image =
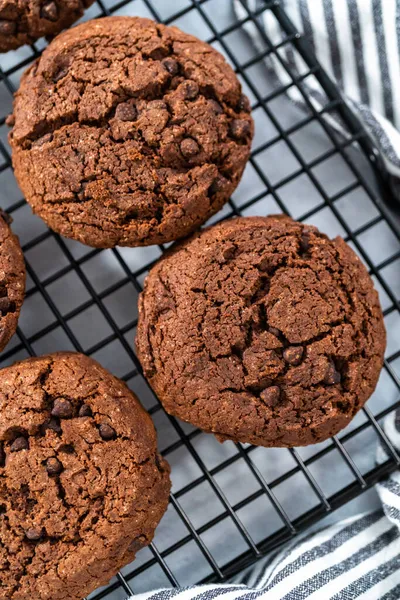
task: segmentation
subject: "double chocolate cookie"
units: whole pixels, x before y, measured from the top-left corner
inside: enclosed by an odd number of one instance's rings
[[[37,600],[79,600],[100,585],[104,584],[124,565],[133,560],[137,551],[151,541],[156,527],[167,507],[170,485],[168,465],[157,452],[156,435],[151,419],[125,384],[114,377],[94,361],[80,354],[59,353],[43,357],[30,359],[0,370],[0,600],[19,600],[30,598]]]
[[[23,256],[17,236],[13,234],[9,225],[11,220],[7,214],[0,210],[0,351],[3,350],[15,332],[18,324],[18,319],[24,298],[25,288],[25,265]]]
[[[237,185],[249,155],[253,129],[249,103],[234,72],[218,52],[208,45],[174,27],[167,27],[146,19],[127,17],[111,17],[86,23],[59,35],[23,77],[15,99],[10,137],[15,173],[20,186],[32,208],[55,231],[95,247],[134,246],[168,242],[190,233],[221,208]]]
[[[54,36],[77,21],[83,14],[85,9],[92,4],[94,0],[0,0],[0,53],[15,49],[24,44],[30,44],[43,36]]]
[[[341,238],[331,240],[313,227],[298,223],[287,217],[237,218],[205,230],[176,247],[151,270],[140,298],[137,346],[145,374],[167,411],[221,438],[267,446],[297,446],[320,442],[344,428],[374,391],[382,365],[385,346],[385,330],[377,293],[363,264]]]

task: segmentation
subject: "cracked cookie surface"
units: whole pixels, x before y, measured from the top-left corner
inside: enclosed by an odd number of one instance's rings
[[[41,37],[46,36],[54,36],[77,21],[83,14],[85,9],[92,4],[94,0],[0,0],[0,52],[6,52],[26,44],[31,44]]]
[[[14,113],[9,122],[14,125],[10,137],[17,180],[33,210],[57,232],[95,247],[133,246],[169,242],[192,232],[222,207],[238,184],[249,155],[253,129],[249,100],[242,94],[238,79],[221,54],[208,45],[174,27],[167,27],[146,19],[127,17],[110,17],[85,23],[58,36],[44,52],[42,56],[24,75],[15,98]]]
[[[264,446],[297,446],[320,442],[344,428],[373,392],[382,366],[385,346],[385,330],[377,293],[363,264],[341,238],[329,239],[314,227],[301,224],[283,216],[239,218],[208,228],[175,247],[154,266],[147,278],[139,303],[139,320],[136,344],[145,374],[167,411],[219,437]]]
[[[13,234],[9,224],[11,220],[7,214],[0,210],[0,351],[3,350],[17,329],[19,315],[24,300],[26,275],[23,254],[17,236]]]
[[[114,377],[93,360],[80,354],[58,353],[26,360],[0,370],[0,600],[22,600],[33,598],[39,600],[80,599],[100,585],[107,583],[119,568],[133,560],[137,551],[150,543],[157,525],[167,507],[170,485],[168,465],[157,452],[155,429],[149,416],[125,384]]]

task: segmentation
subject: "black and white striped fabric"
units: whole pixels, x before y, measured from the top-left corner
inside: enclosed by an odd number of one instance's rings
[[[163,589],[135,596],[135,600],[212,600],[217,597],[223,600],[353,600],[400,600],[400,473],[396,472],[377,486],[383,510],[353,517],[317,532],[296,539],[275,556],[265,558],[227,585],[207,585],[176,589]],[[320,62],[336,81],[378,144],[387,161],[396,168],[400,166],[400,118],[400,0],[280,0],[298,30],[306,33]],[[262,25],[273,43],[279,42],[283,36],[271,11],[264,11]],[[400,420],[393,414],[388,416],[384,424],[385,432],[396,447],[400,449]],[[327,101],[316,81],[311,78],[305,82],[309,96],[317,109],[322,107]],[[246,7],[256,11],[265,0],[232,0],[239,19],[247,16]],[[288,44],[281,49],[293,72],[299,74],[304,72],[304,66]],[[269,57],[268,65],[281,85],[286,85],[291,80],[277,59]],[[247,31],[260,51],[264,47],[264,43],[255,25],[248,22]],[[305,108],[301,94],[293,85],[287,92],[293,101]],[[384,447],[379,447],[376,461],[382,462],[388,459]],[[341,131],[340,120],[334,120],[333,125]]]
[[[376,486],[382,502],[382,510],[356,516],[311,534],[306,534],[292,542],[276,555],[259,561],[255,566],[245,571],[230,584],[222,585],[204,585],[174,589],[164,589],[136,595],[133,600],[213,600],[217,597],[222,600],[400,600],[400,473],[396,472],[385,481]],[[399,426],[393,414],[388,416],[384,424],[385,432],[395,445],[400,449],[400,432],[395,428]],[[378,462],[385,461],[388,457],[383,447],[379,447],[377,458]]]
[[[320,63],[337,84],[376,142],[390,166],[400,168],[400,81],[400,0],[279,0],[299,32],[306,34]],[[293,74],[298,76],[306,70],[301,58],[288,43],[279,50],[281,56],[288,64]],[[282,38],[280,27],[272,12],[267,10],[262,13],[261,23],[272,43],[279,43]],[[328,103],[315,77],[309,77],[302,83],[315,107],[319,109]],[[234,0],[234,7],[239,18],[246,18],[249,10],[261,10],[265,0]],[[287,85],[292,80],[276,57],[271,56],[266,62],[281,85]],[[260,52],[265,48],[265,43],[254,23],[246,23],[245,27]],[[286,93],[297,104],[305,108],[303,98],[296,87],[292,85]],[[340,129],[340,121],[333,117],[333,125]]]

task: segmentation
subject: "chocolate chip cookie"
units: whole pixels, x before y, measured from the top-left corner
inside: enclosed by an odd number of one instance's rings
[[[374,391],[382,365],[385,346],[385,330],[377,293],[363,264],[341,238],[330,239],[313,227],[298,223],[287,217],[237,218],[205,230],[179,245],[155,265],[148,276],[141,296],[137,341],[139,356],[146,376],[168,412],[224,439],[266,446],[297,446],[320,442],[345,427]]]
[[[0,600],[19,600],[30,598],[37,600],[79,600],[100,585],[107,583],[120,567],[133,560],[137,551],[150,543],[157,525],[167,507],[170,485],[168,465],[157,452],[156,435],[151,419],[125,384],[114,377],[92,359],[73,353],[58,353],[26,360],[0,371]]]
[[[3,350],[15,332],[18,324],[18,319],[24,298],[25,288],[25,265],[23,256],[18,239],[12,232],[10,226],[11,220],[9,216],[0,209],[0,351]]]
[[[0,0],[0,52],[6,52],[11,49],[15,49],[25,44],[31,44],[42,36],[54,36],[77,21],[84,14],[84,9],[92,4],[94,0]]]
[[[14,102],[13,129],[10,135],[15,171],[20,186],[32,208],[56,232],[95,247],[134,246],[168,242],[190,233],[222,207],[237,185],[249,155],[253,129],[249,103],[234,72],[219,53],[208,45],[174,27],[167,27],[146,19],[127,17],[112,17],[85,23],[62,34],[53,41],[40,58],[24,75]]]

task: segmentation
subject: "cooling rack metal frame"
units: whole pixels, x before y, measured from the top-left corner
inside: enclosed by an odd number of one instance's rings
[[[300,219],[308,220],[325,208],[329,208],[344,232],[345,238],[359,254],[387,299],[385,317],[400,313],[399,296],[382,272],[400,259],[400,236],[396,219],[387,207],[391,201],[387,172],[373,143],[313,54],[305,37],[299,34],[278,1],[259,3],[256,9],[250,11],[245,0],[240,0],[244,17],[220,29],[211,16],[210,4],[230,0],[181,0],[175,13],[163,17],[162,0],[126,0],[113,4],[104,0],[96,0],[99,17],[121,12],[134,15],[138,1],[144,6],[151,17],[166,24],[171,24],[195,14],[203,20],[212,36],[206,41],[217,45],[231,62],[252,99],[253,110],[263,111],[276,132],[252,151],[250,165],[262,184],[262,190],[242,204],[231,199],[223,218],[244,214],[262,198],[270,196],[282,212],[290,212],[279,191],[304,174],[318,193],[322,201],[303,214]],[[186,533],[160,550],[154,542],[146,560],[135,562],[116,576],[109,586],[92,594],[89,598],[125,598],[136,591],[135,579],[153,567],[161,569],[167,585],[176,586],[179,582],[168,558],[191,541],[208,566],[209,573],[201,581],[224,581],[340,506],[355,498],[398,466],[400,458],[381,426],[382,418],[400,406],[400,381],[394,366],[400,357],[400,347],[386,357],[384,371],[396,389],[397,398],[383,409],[374,412],[365,406],[363,421],[342,435],[337,436],[305,459],[298,449],[281,450],[290,454],[292,466],[275,478],[268,479],[253,458],[256,448],[237,444],[229,456],[210,469],[196,448],[195,441],[203,433],[194,429],[189,431],[176,419],[165,416],[177,438],[162,450],[166,458],[179,449],[185,451],[196,467],[198,475],[172,493],[170,502]],[[142,378],[141,368],[133,347],[131,333],[136,325],[135,317],[121,326],[107,306],[107,297],[127,286],[140,294],[143,277],[154,262],[149,260],[133,270],[119,248],[107,250],[119,266],[123,276],[100,292],[86,272],[85,265],[104,251],[86,248],[84,254],[76,253],[67,240],[45,229],[24,244],[29,282],[27,300],[38,294],[52,317],[47,325],[31,333],[20,327],[13,341],[0,358],[0,367],[22,356],[35,355],[42,339],[57,330],[61,330],[69,346],[88,355],[96,355],[113,342],[118,342],[129,358],[131,368],[122,377],[130,383]],[[227,518],[245,543],[246,551],[240,550],[226,565],[216,560],[206,540],[207,532]],[[277,493],[278,487],[300,473],[317,500],[312,508],[293,519],[279,500]],[[280,521],[280,526],[264,539],[255,540],[240,516],[241,509],[260,498],[268,502]],[[353,459],[346,445],[367,430],[373,430],[390,458],[364,473]],[[352,478],[332,495],[326,495],[311,468],[333,452],[343,460]],[[221,506],[220,513],[200,524],[193,523],[183,505],[184,497],[203,484],[207,485]],[[257,483],[257,489],[236,502],[230,500],[217,477],[240,460]],[[354,181],[335,194],[329,193],[316,175],[314,168],[335,155],[340,155],[354,177]],[[298,167],[274,184],[257,161],[258,156],[282,142],[292,155]],[[378,264],[370,258],[359,237],[383,223],[399,243],[399,249]],[[310,160],[305,159],[293,141],[295,133],[316,121],[332,144],[331,148]],[[375,210],[374,217],[356,228],[351,226],[338,208],[339,200],[361,188]],[[271,101],[284,95],[290,86],[296,86],[308,109],[297,123],[286,126],[271,108]],[[279,61],[290,79],[287,86],[273,87],[264,96],[250,70],[272,56]],[[86,291],[86,299],[67,313],[61,309],[49,289],[72,272]],[[265,44],[265,49],[254,54],[245,62],[238,60],[226,38],[250,24],[255,28]],[[71,323],[86,311],[94,308],[108,327],[102,339],[91,345],[83,345]],[[29,257],[36,248],[51,239],[64,259],[59,268],[44,277]],[[40,43],[31,47],[30,55],[0,71],[0,82],[11,95],[15,90],[15,76],[40,54]],[[309,100],[303,82],[311,75],[318,80],[327,97],[327,104],[318,112]],[[260,17],[268,10],[280,24],[283,35],[279,44],[273,44],[260,25]],[[300,76],[293,72],[280,51],[289,45],[302,57],[308,69]],[[340,115],[348,134],[341,140],[323,117],[334,112]],[[374,174],[373,184],[359,169],[352,153],[356,145]],[[11,169],[9,149],[3,135],[0,139],[0,174]],[[25,207],[25,200],[20,198],[6,207],[18,225],[19,211]],[[155,397],[153,405],[147,408],[154,417],[163,410]],[[6,128],[4,114],[0,119],[0,127]],[[190,583],[198,582],[195,573]]]

